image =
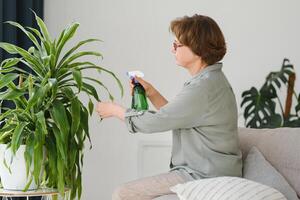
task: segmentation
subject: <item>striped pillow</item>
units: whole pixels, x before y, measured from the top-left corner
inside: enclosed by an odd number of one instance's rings
[[[188,182],[183,184],[179,184],[172,187],[170,189],[177,194],[180,200],[238,200],[286,200],[286,198],[278,191],[268,186],[252,181],[243,178],[235,177],[219,177],[215,178],[210,178],[197,180]]]

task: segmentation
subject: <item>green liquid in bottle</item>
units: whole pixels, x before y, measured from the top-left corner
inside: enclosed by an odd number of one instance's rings
[[[137,110],[148,110],[148,105],[145,90],[141,84],[133,80],[134,85],[133,92],[132,103],[131,108]]]

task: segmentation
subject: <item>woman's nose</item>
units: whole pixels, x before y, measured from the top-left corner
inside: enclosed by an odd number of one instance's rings
[[[173,46],[171,49],[171,51],[174,55],[176,52]]]

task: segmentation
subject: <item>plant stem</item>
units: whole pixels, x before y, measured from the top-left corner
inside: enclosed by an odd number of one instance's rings
[[[287,93],[285,105],[285,109],[284,118],[287,119],[289,118],[287,117],[289,117],[292,104],[292,97],[294,89],[294,85],[295,79],[296,78],[294,73],[290,75],[288,80]]]

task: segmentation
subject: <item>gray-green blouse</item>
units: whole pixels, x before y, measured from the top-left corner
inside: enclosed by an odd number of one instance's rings
[[[237,130],[237,108],[234,94],[230,85],[222,71],[222,64],[218,63],[207,67],[193,77],[184,84],[183,88],[175,98],[162,107],[157,111],[136,111],[129,108],[125,114],[125,120],[128,128],[131,133],[139,132],[146,133],[165,132],[163,131],[173,130],[173,140],[171,164],[170,163],[171,170],[183,169],[190,173],[197,178],[201,178],[221,176],[242,176],[242,170],[241,152],[239,148]]]

